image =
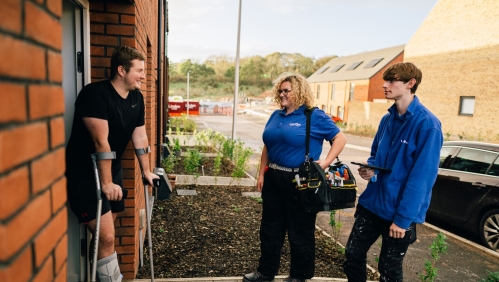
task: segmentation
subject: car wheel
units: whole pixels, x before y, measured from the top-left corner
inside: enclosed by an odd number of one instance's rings
[[[479,227],[479,234],[483,244],[489,248],[495,251],[499,251],[499,209],[494,209],[485,213],[482,217]]]

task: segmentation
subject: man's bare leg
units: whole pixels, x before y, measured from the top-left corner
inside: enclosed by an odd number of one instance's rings
[[[115,213],[108,212],[101,216],[99,236],[99,245],[97,257],[97,269],[99,280],[103,282],[120,282],[122,278],[120,271],[114,246],[115,233],[114,224],[117,214]],[[93,243],[95,243],[94,238],[98,238],[95,236],[96,220],[92,220],[86,225],[93,234]]]

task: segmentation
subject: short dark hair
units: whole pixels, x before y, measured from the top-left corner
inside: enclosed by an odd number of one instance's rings
[[[132,65],[132,61],[136,59],[143,61],[145,61],[145,56],[139,51],[135,48],[130,47],[126,46],[120,46],[115,48],[112,55],[111,60],[111,65],[110,78],[112,79],[117,75],[117,67],[122,66],[127,73]]]
[[[383,76],[383,80],[388,81],[402,81],[406,83],[413,78],[417,81],[411,89],[411,93],[415,93],[418,87],[422,80],[422,74],[421,70],[416,67],[413,63],[407,62],[403,62],[401,63],[397,63],[392,65],[384,71]]]

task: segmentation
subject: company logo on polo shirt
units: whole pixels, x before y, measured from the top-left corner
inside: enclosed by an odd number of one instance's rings
[[[401,143],[406,144],[410,143],[406,140],[401,140]]]
[[[289,126],[294,126],[298,127],[302,125],[299,123],[290,123]]]

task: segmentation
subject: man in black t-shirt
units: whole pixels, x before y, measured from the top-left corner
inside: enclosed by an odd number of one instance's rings
[[[100,224],[97,271],[100,281],[118,282],[122,280],[114,245],[115,236],[114,221],[118,212],[124,211],[123,180],[121,158],[129,141],[132,141],[134,148],[138,149],[147,148],[148,144],[144,120],[144,100],[140,91],[142,82],[145,78],[145,56],[134,48],[123,46],[114,49],[111,60],[111,79],[90,84],[84,87],[80,92],[75,103],[75,110],[72,131],[66,150],[66,171],[68,199],[70,203],[71,209],[78,218],[80,223],[84,222],[95,239],[97,199],[95,177],[91,157],[91,153],[116,151],[116,159],[97,161],[102,190],[102,212]],[[137,155],[144,176],[152,186],[152,179],[159,177],[150,171],[148,154]]]

